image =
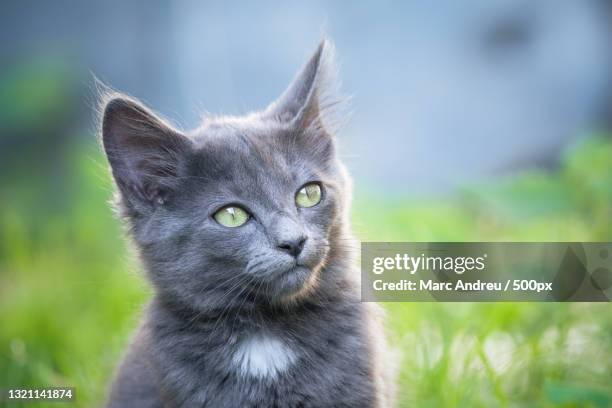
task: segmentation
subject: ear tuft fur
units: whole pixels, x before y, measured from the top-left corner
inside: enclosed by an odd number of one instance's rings
[[[349,99],[340,93],[340,83],[338,79],[338,69],[335,58],[335,48],[329,40],[323,39],[310,59],[298,73],[284,93],[264,111],[264,117],[271,117],[281,122],[292,123],[301,128],[320,127],[328,133],[333,134],[339,131],[346,120]]]

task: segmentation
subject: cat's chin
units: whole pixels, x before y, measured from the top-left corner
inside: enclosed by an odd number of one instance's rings
[[[319,267],[312,268],[302,265],[295,265],[283,273],[278,279],[278,292],[275,297],[275,302],[280,303],[292,303],[305,297],[315,289],[318,281]]]

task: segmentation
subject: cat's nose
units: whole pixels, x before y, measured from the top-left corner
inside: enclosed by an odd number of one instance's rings
[[[307,238],[303,236],[295,239],[281,241],[277,246],[279,249],[291,255],[296,258],[299,256],[303,249]]]

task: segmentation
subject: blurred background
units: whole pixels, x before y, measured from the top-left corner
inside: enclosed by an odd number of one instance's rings
[[[264,107],[282,91],[325,33],[336,43],[344,91],[353,97],[351,119],[338,138],[343,156],[355,179],[354,226],[360,240],[380,241],[612,241],[612,191],[612,4],[605,0],[498,0],[440,1],[322,2],[239,2],[226,4],[195,1],[57,1],[53,2],[3,1],[0,5],[0,381],[0,386],[76,386],[77,406],[88,407],[101,405],[108,381],[150,292],[107,204],[113,189],[95,134],[96,105],[94,75],[107,84],[140,98],[184,129],[196,127],[203,112],[239,114]],[[612,407],[612,310],[608,304],[405,304],[387,304],[393,346],[403,352],[399,406],[459,406]]]

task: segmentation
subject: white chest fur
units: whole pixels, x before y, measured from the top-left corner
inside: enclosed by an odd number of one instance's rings
[[[287,370],[295,361],[297,357],[295,352],[279,338],[267,335],[254,335],[240,342],[233,356],[233,362],[237,370],[244,376],[250,376],[260,378],[275,378],[281,373]]]

